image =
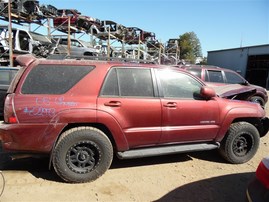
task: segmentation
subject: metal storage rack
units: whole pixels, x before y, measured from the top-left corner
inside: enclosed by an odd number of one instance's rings
[[[0,11],[0,19],[8,22],[9,36],[8,38],[9,50],[2,53],[0,53],[0,63],[8,63],[9,60],[9,66],[13,66],[13,61],[14,57],[13,50],[12,31],[11,33],[13,23],[21,25],[28,24],[30,29],[31,24],[36,24],[37,26],[33,31],[37,31],[41,27],[45,27],[47,30],[47,36],[50,38],[55,31],[59,31],[65,33],[68,38],[68,55],[70,55],[70,47],[71,35],[80,35],[79,38],[80,38],[86,35],[90,37],[90,41],[92,45],[98,40],[102,44],[106,57],[113,57],[115,56],[123,58],[139,59],[149,59],[153,61],[157,61],[159,64],[162,63],[162,58],[173,58],[176,65],[179,60],[179,48],[177,44],[176,51],[172,52],[165,46],[161,42],[155,41],[150,41],[142,42],[139,35],[139,41],[134,42],[126,40],[124,36],[123,37],[115,36],[109,28],[107,33],[101,32],[97,33],[93,33],[92,28],[90,31],[71,26],[70,23],[70,16],[68,19],[68,29],[62,29],[61,26],[55,27],[51,26],[51,21],[53,18],[53,16],[46,16],[45,18],[39,19],[28,17],[22,16],[12,13],[11,4],[11,0],[8,0],[8,5],[1,10]],[[1,37],[0,35],[0,40],[5,40]],[[117,42],[121,44],[117,46]],[[131,52],[131,54],[127,54],[127,52]],[[128,44],[132,44],[131,46]],[[104,46],[103,41],[105,44]]]

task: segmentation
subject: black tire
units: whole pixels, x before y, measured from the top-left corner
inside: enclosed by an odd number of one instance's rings
[[[68,182],[77,183],[87,182],[92,181],[96,179],[106,172],[110,166],[113,158],[113,150],[112,145],[110,141],[106,135],[101,131],[95,128],[91,127],[78,127],[69,130],[63,133],[59,139],[53,151],[52,156],[52,160],[54,168],[57,174],[64,180]]]
[[[263,108],[265,104],[265,103],[264,99],[262,97],[258,96],[254,96],[250,98],[250,101],[253,102],[260,104]]]
[[[221,143],[220,149],[220,154],[229,162],[235,164],[239,164],[244,163],[250,160],[256,153],[259,146],[260,138],[259,133],[255,126],[249,123],[245,122],[236,122],[238,123],[233,123],[230,127],[225,137]]]

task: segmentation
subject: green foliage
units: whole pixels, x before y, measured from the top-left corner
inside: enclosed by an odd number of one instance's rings
[[[194,32],[187,32],[182,35],[179,36],[180,55],[180,58],[191,62],[191,63],[195,63],[196,58],[201,56],[202,54],[200,42],[197,36]]]

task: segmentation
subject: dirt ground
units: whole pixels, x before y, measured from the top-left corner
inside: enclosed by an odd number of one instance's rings
[[[91,183],[77,184],[69,184],[64,182],[57,176],[53,170],[48,170],[48,159],[21,159],[11,161],[9,157],[5,154],[0,154],[0,167],[4,180],[0,177],[0,195],[2,186],[4,190],[0,198],[0,202],[11,201],[97,201],[137,201],[141,202],[156,201],[197,202],[203,201],[206,202],[212,201],[225,202],[245,202],[245,192],[247,185],[254,175],[256,168],[263,157],[268,155],[269,147],[269,134],[261,139],[260,147],[257,153],[253,159],[245,164],[237,165],[233,165],[226,162],[218,155],[217,151],[195,152],[191,153],[131,160],[120,160],[114,159],[111,167],[102,177]]]

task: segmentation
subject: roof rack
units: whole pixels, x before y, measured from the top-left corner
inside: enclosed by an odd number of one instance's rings
[[[49,56],[45,59],[56,60],[72,59],[81,60],[90,60],[107,61],[117,61],[122,62],[139,63],[156,64],[157,64],[157,61],[153,60],[144,60],[140,59],[126,58],[110,57],[100,56],[70,56],[63,54],[54,54]]]

